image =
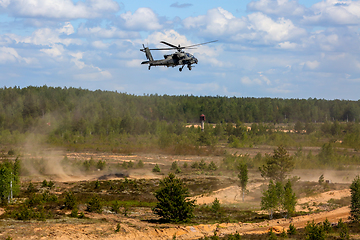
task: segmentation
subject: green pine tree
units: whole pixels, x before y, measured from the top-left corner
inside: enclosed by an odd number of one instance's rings
[[[263,192],[263,195],[261,199],[261,209],[264,210],[268,210],[269,212],[269,218],[272,219],[274,211],[276,210],[279,204],[279,198],[278,193],[276,189],[276,185],[274,184],[272,180],[271,179],[268,186],[268,190]]]
[[[283,193],[282,204],[283,209],[286,213],[287,218],[288,217],[295,213],[295,207],[297,202],[295,193],[293,192],[291,182],[289,179],[288,182],[285,184]]]
[[[158,215],[166,221],[173,222],[185,222],[193,218],[193,212],[195,205],[195,200],[189,200],[189,191],[181,179],[175,177],[174,173],[170,173],[167,177],[160,181],[160,185],[159,189],[155,191],[155,196],[158,201],[153,211],[154,213]]]
[[[266,161],[266,164],[259,168],[262,177],[276,181],[284,182],[288,174],[288,173],[292,171],[294,167],[294,162],[293,158],[289,155],[284,147],[280,146],[276,149],[274,149],[274,153],[273,155],[268,157]]]
[[[238,177],[240,181],[240,186],[242,193],[242,200],[244,203],[244,197],[246,190],[248,179],[248,169],[246,163],[240,163],[238,167],[239,172]]]
[[[350,218],[355,222],[359,222],[360,220],[360,178],[359,176],[360,175],[356,176],[352,183],[350,187],[351,191],[351,201],[350,210],[351,208],[350,214],[351,214]]]

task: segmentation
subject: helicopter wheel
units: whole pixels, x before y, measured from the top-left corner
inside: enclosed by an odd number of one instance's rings
[[[190,67],[189,65],[188,68],[191,72],[192,68],[191,65]]]
[[[149,65],[148,70],[150,70],[151,66],[150,67]]]
[[[182,70],[182,68],[179,68],[180,73]]]

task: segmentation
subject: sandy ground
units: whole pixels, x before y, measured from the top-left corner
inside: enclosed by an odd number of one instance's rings
[[[47,220],[43,222],[33,221],[0,220],[0,240],[9,237],[13,239],[128,239],[171,239],[175,234],[178,239],[198,239],[205,236],[212,236],[216,230],[218,236],[237,233],[244,234],[266,233],[271,226],[277,229],[286,229],[291,222],[298,228],[304,227],[308,221],[323,222],[326,218],[333,223],[337,223],[340,218],[346,221],[349,215],[349,207],[342,207],[335,210],[301,216],[288,219],[281,219],[265,221],[260,223],[240,223],[204,224],[193,226],[166,224],[157,224],[118,214],[107,213],[99,214],[85,212],[86,219],[77,219],[65,217],[60,219]],[[105,159],[109,162],[118,163],[124,161],[137,161],[141,159],[145,164],[152,165],[156,163],[162,166],[170,166],[173,161],[185,162],[194,161],[199,161],[204,157],[193,156],[135,155],[127,156],[116,154],[108,154],[96,155],[89,153],[67,153],[68,159]],[[223,204],[237,204],[243,200],[238,186],[231,186],[214,192],[195,197],[197,204],[211,204],[216,197]],[[330,200],[350,196],[350,191],[346,189],[326,192],[310,197],[298,199],[297,210],[304,210],[302,206],[306,204],[313,207],[326,202]],[[317,181],[319,175],[323,173],[326,179],[330,179],[334,182],[350,182],[355,171],[345,177],[342,171],[339,176],[337,172],[307,171],[308,175],[301,179]],[[92,180],[96,178],[96,174],[90,177],[75,174],[71,176],[59,174],[55,181],[69,181]],[[158,178],[163,176],[153,174],[148,170],[139,170],[129,173],[130,178]],[[259,189],[261,183],[253,183],[248,185],[248,190],[251,192]],[[254,202],[250,193],[245,196],[245,203]],[[221,157],[208,157],[207,161],[221,161]],[[150,209],[136,210],[143,214]],[[133,212],[129,215],[141,214],[138,212]],[[0,215],[4,213],[4,209],[0,209]],[[120,227],[119,231],[115,231],[118,225]],[[294,175],[301,175],[295,172]],[[43,180],[42,176],[39,181]]]
[[[59,220],[48,220],[44,222],[32,221],[21,221],[9,220],[0,222],[0,238],[4,239],[10,235],[14,239],[129,239],[170,239],[176,234],[177,239],[198,239],[205,236],[212,236],[216,230],[218,236],[223,236],[227,234],[233,234],[237,232],[241,234],[254,234],[265,233],[272,227],[277,230],[287,229],[290,223],[294,224],[298,229],[304,227],[308,221],[323,222],[326,218],[332,223],[337,223],[339,219],[347,220],[349,216],[350,207],[343,207],[334,210],[313,214],[296,217],[289,219],[279,219],[266,221],[259,223],[241,223],[205,224],[193,226],[178,226],[170,224],[157,224],[139,220],[132,218],[126,218],[121,214],[113,214],[109,213],[105,214],[84,213],[90,219],[77,219],[67,218]],[[233,203],[240,200],[233,198],[240,191],[236,185],[213,192],[210,196],[200,196],[196,198],[199,203],[210,203],[216,198],[225,203]],[[313,197],[302,198],[297,201],[301,203],[311,202],[324,203],[332,198],[339,198],[351,195],[349,190],[339,190],[326,192]],[[120,229],[117,233],[115,230],[118,224],[120,224]],[[0,209],[0,214],[4,212]],[[252,200],[245,198],[246,201]]]
[[[124,219],[120,216],[106,216],[98,214],[85,214],[92,220],[70,220],[62,222],[60,221],[32,222],[17,222],[7,223],[5,227],[1,221],[1,230],[0,237],[6,238],[8,236],[17,236],[13,239],[130,239],[170,239],[176,234],[177,239],[197,239],[206,236],[212,236],[216,230],[218,236],[223,236],[227,234],[233,234],[237,232],[241,234],[255,234],[267,233],[271,226],[277,229],[287,229],[291,222],[294,226],[298,228],[304,227],[308,221],[323,222],[326,218],[332,223],[337,223],[340,218],[347,220],[349,213],[349,207],[344,207],[331,211],[297,217],[290,219],[281,219],[265,221],[260,223],[228,223],[207,225],[185,226],[158,225],[147,223],[132,219]],[[115,230],[118,222],[120,225],[120,231],[116,233]],[[106,217],[107,221],[100,220]]]

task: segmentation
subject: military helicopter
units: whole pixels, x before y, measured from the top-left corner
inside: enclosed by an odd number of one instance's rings
[[[140,51],[145,52],[146,58],[150,61],[144,61],[140,64],[149,64],[148,69],[150,70],[151,66],[163,66],[170,67],[181,66],[179,69],[180,73],[186,65],[190,71],[192,68],[192,64],[196,64],[198,63],[198,59],[196,58],[191,54],[183,51],[183,49],[196,49],[193,47],[197,46],[212,43],[217,41],[219,40],[215,40],[213,41],[181,47],[180,44],[177,46],[174,45],[164,41],[159,42],[161,43],[170,46],[170,48],[160,48],[150,49],[143,44],[143,49],[140,49]],[[150,51],[153,50],[173,50],[174,48],[178,51],[172,54],[164,55],[164,59],[158,60],[154,60]]]

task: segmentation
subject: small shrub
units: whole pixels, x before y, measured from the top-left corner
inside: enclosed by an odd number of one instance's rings
[[[125,217],[127,217],[130,211],[130,207],[126,204],[124,204],[123,207],[123,213]]]
[[[217,233],[218,232],[214,231],[214,235],[209,238],[212,240],[219,240],[219,236],[218,238]]]
[[[65,200],[64,202],[65,208],[71,210],[75,208],[77,204],[77,201],[75,196],[73,192],[72,191],[69,191],[65,192]]]
[[[159,166],[158,165],[157,163],[152,170],[152,172],[161,172],[161,170]]]
[[[196,169],[200,168],[199,167],[199,163],[197,162],[195,162],[191,164],[191,168]]]
[[[11,148],[8,152],[8,155],[11,156],[15,155],[15,151],[12,149]]]
[[[277,237],[275,233],[273,232],[272,228],[271,228],[268,234],[269,234],[269,240],[273,240],[277,239]]]
[[[342,220],[341,218],[338,222],[339,234],[341,240],[346,240],[350,239],[349,231],[348,227]]]
[[[220,202],[216,197],[215,199],[212,203],[211,207],[212,211],[216,213],[219,212],[219,211],[221,207]]]
[[[327,217],[323,223],[323,228],[325,232],[330,233],[332,230],[331,224],[329,220],[328,221]]]
[[[283,229],[284,230],[280,233],[280,237],[283,238],[287,238],[288,236],[287,237],[287,232]]]
[[[94,189],[99,189],[100,187],[100,183],[97,179],[97,181],[95,181],[95,185]]]
[[[118,223],[115,230],[116,233],[120,231],[121,228],[120,223]]]
[[[48,183],[45,178],[42,183],[42,187],[45,188],[43,187],[48,187]]]
[[[101,199],[97,196],[95,196],[91,198],[87,203],[87,211],[92,212],[101,213],[102,211],[102,204]]]
[[[119,213],[120,211],[120,207],[121,205],[119,201],[115,201],[112,205],[111,207],[111,211],[116,212],[114,213]]]
[[[19,211],[14,213],[14,218],[18,220],[29,220],[33,218],[34,214],[33,210],[27,206],[25,205],[23,205],[20,209]]]
[[[106,166],[106,161],[105,160],[101,161],[103,160],[99,160],[96,165],[97,169],[104,170]]]
[[[144,164],[142,160],[139,160],[137,164],[137,168],[143,168],[144,166]]]
[[[175,171],[176,174],[180,174],[181,173],[181,169],[178,167]]]
[[[199,167],[198,168],[202,170],[205,170],[207,168],[206,163],[204,160],[205,159],[202,159],[199,164]]]
[[[29,198],[25,202],[27,205],[32,207],[40,205],[44,202],[43,200],[43,196],[39,194],[31,194]]]
[[[37,192],[37,189],[35,188],[33,183],[31,182],[30,182],[27,188],[27,191],[25,191],[29,194]]]
[[[71,213],[70,216],[70,217],[77,218],[78,218],[78,209],[77,208],[73,208]]]
[[[292,224],[290,224],[289,227],[288,231],[287,229],[287,234],[290,235],[296,235],[297,233],[296,227]]]
[[[51,190],[54,186],[55,185],[54,182],[53,182],[50,180],[47,185]]]
[[[81,212],[78,216],[78,218],[82,219],[85,218],[84,212]]]
[[[133,168],[134,166],[134,164],[131,159],[128,163],[127,161],[127,164],[128,168]]]
[[[232,234],[228,235],[227,240],[241,240],[241,235],[238,233],[237,233],[233,235]]]
[[[123,161],[121,166],[123,169],[127,169],[128,167],[128,165],[126,161]]]
[[[172,170],[176,170],[178,167],[177,163],[175,160],[172,164],[171,168],[169,169]]]
[[[188,163],[186,162],[184,162],[183,167],[184,168],[186,169],[188,167]]]
[[[216,171],[218,168],[214,162],[212,160],[211,162],[208,166],[208,170],[212,171]]]
[[[320,224],[316,224],[313,219],[312,223],[308,222],[305,228],[306,235],[306,239],[311,240],[325,240],[325,233],[324,229]]]
[[[57,202],[58,200],[57,196],[54,194],[50,194],[49,190],[47,190],[42,193],[42,198],[43,202]]]
[[[323,184],[324,182],[324,176],[325,175],[321,174],[318,181],[319,184]]]

